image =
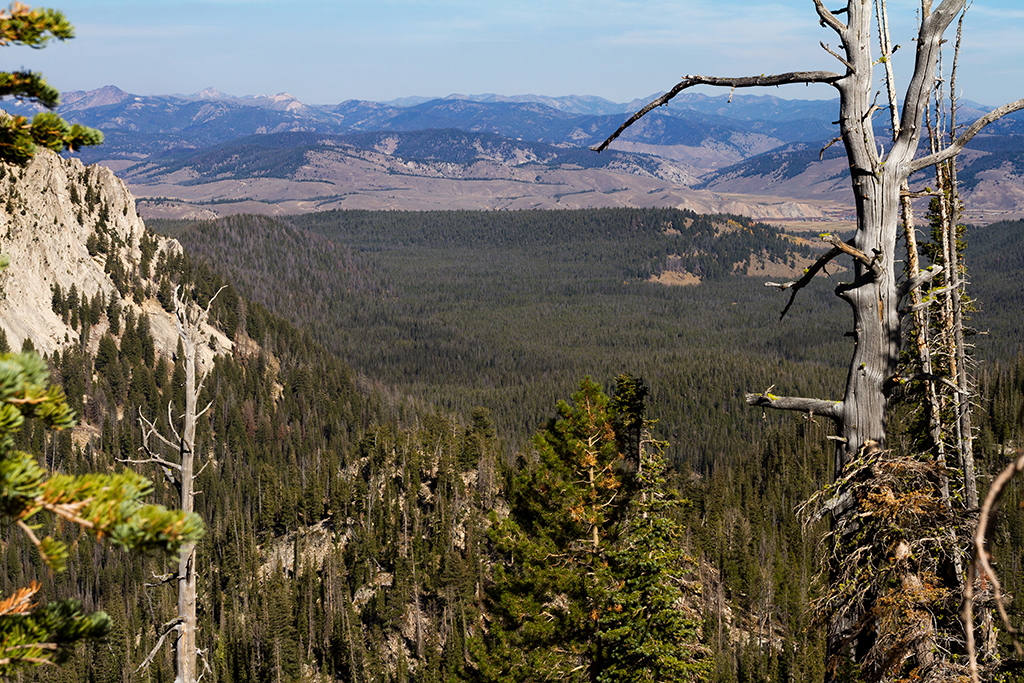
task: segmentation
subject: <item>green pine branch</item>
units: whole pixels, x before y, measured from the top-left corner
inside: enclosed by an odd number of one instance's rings
[[[64,41],[74,37],[74,27],[59,10],[44,8],[33,9],[16,0],[6,10],[0,10],[0,46],[12,45],[23,45],[35,48],[42,48],[52,39]]]
[[[0,97],[9,97],[36,102],[51,109],[59,105],[60,99],[60,94],[58,90],[47,83],[41,74],[29,71],[17,71],[15,72],[0,72]]]
[[[13,448],[15,433],[34,417],[53,429],[71,428],[75,419],[61,389],[47,385],[48,373],[44,360],[34,353],[0,355],[0,513],[12,520],[38,550],[45,563],[56,571],[64,571],[69,554],[67,545],[51,536],[38,538],[36,516],[45,512],[76,525],[99,538],[106,539],[128,550],[178,552],[184,544],[197,541],[203,534],[203,524],[199,516],[142,502],[154,490],[151,481],[129,469],[117,474],[50,475],[32,455]],[[102,611],[86,615],[76,601],[62,601],[36,607],[29,602],[39,587],[33,584],[0,602],[0,676],[19,666],[57,662],[65,653],[66,647],[80,639],[104,636],[109,628],[109,619]]]
[[[23,116],[0,115],[0,161],[24,165],[32,158],[40,146],[58,152],[102,144],[103,136],[100,131],[77,124],[70,124],[53,112],[40,112],[30,122]],[[42,48],[52,39],[64,41],[74,37],[74,28],[60,11],[44,8],[31,9],[19,2],[13,2],[8,9],[0,10],[0,45],[24,45],[36,48]],[[51,110],[60,104],[59,90],[52,88],[39,73],[24,70],[12,72],[0,72],[0,98],[11,97],[35,103]]]
[[[22,589],[0,603],[0,676],[6,676],[25,665],[55,664],[64,660],[69,652],[68,646],[82,639],[103,637],[110,631],[110,618],[103,612],[86,614],[78,600],[64,600],[50,603],[36,609],[31,599],[38,593],[40,587],[37,581]]]
[[[38,550],[45,563],[56,571],[64,570],[69,554],[66,544],[49,536],[39,539],[35,518],[45,511],[131,551],[158,549],[173,553],[203,535],[203,525],[198,516],[141,502],[153,489],[150,481],[134,473],[51,476],[31,455],[13,448],[15,434],[32,418],[55,430],[73,427],[75,417],[60,388],[49,386],[46,362],[34,353],[0,355],[0,514],[12,520]],[[37,605],[32,601],[40,586],[35,583],[0,601],[0,676],[6,676],[23,666],[58,663],[66,654],[69,646],[82,639],[103,637],[110,630],[110,620],[104,612],[85,613],[78,601],[68,600]],[[10,116],[0,111],[0,161],[25,165],[41,147],[59,152],[102,143],[103,137],[99,131],[67,122],[56,114],[46,110],[34,116],[31,122],[25,116]],[[39,49],[54,39],[63,41],[74,37],[74,28],[60,11],[44,8],[34,9],[15,1],[6,9],[0,10],[0,46],[19,44]],[[0,73],[0,97],[12,97],[53,109],[59,105],[59,92],[39,74],[24,70]],[[0,270],[7,266],[8,258],[0,256]]]

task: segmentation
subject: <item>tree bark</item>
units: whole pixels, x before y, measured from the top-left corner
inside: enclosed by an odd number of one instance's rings
[[[195,433],[196,427],[198,392],[196,385],[196,346],[201,320],[190,321],[187,312],[187,305],[181,302],[175,289],[174,303],[179,335],[183,343],[185,367],[185,406],[180,443],[181,487],[181,509],[192,513],[194,506],[194,492]],[[196,589],[195,544],[188,544],[183,550],[178,569],[178,615],[182,620],[179,637],[176,643],[176,683],[193,683],[197,680],[196,611]]]

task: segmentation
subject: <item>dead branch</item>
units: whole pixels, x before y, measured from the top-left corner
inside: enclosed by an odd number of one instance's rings
[[[819,161],[823,161],[824,152],[836,143],[842,141],[842,137],[834,137],[831,141],[826,144],[819,152]]]
[[[1024,109],[1024,98],[1001,106],[978,119],[962,134],[958,137],[947,147],[939,151],[917,159],[908,164],[909,172],[912,173],[950,159],[957,155],[974,136],[986,126],[1008,114]]]
[[[196,651],[203,664],[203,671],[196,680],[196,683],[199,683],[208,671],[213,677],[213,672],[210,666],[208,661],[204,650],[197,648]]]
[[[196,473],[195,472],[194,478],[198,478],[200,474],[204,471],[209,464],[210,464],[211,460],[207,459]]]
[[[180,634],[179,626],[183,623],[183,619],[179,617],[171,621],[166,623],[162,627],[162,632],[153,648],[147,656],[135,671],[137,674],[151,663],[167,637],[172,631]]]
[[[911,376],[894,378],[894,382],[901,384],[919,381],[927,381],[939,383],[947,387],[954,392],[963,395],[969,395],[969,392],[962,390],[955,384],[946,377],[932,373],[918,373]]]
[[[203,409],[196,414],[196,419],[197,419],[206,413],[212,406],[214,402],[210,401]],[[201,385],[196,393],[198,394],[201,389]]]
[[[816,10],[820,18],[820,22],[822,26],[829,26],[834,30],[842,37],[844,36],[847,26],[837,19],[834,13],[825,8],[822,0],[814,0]]]
[[[876,278],[881,276],[881,270],[878,264],[877,257],[869,257],[864,253],[846,242],[842,241],[839,237],[833,234],[823,234],[822,239],[831,244],[842,252],[847,254],[859,261],[869,269]]]
[[[892,47],[888,21],[887,6],[884,1],[876,0],[875,4],[876,20],[879,27],[879,39],[881,55],[881,60],[885,66],[887,93],[889,102],[890,118],[893,140],[897,138],[900,132],[900,124],[895,79],[891,56],[897,49]]]
[[[42,657],[3,657],[0,661],[0,666],[6,666],[15,662],[13,661],[23,661],[27,664],[44,665],[51,667],[57,667],[56,663]],[[38,648],[42,650],[54,650],[58,648],[55,643],[34,643],[30,645],[16,645],[6,649],[14,650],[19,649]]]
[[[168,403],[168,416],[167,414],[169,428],[174,436],[174,442],[164,437],[158,433],[158,436],[172,449],[177,448],[180,443],[181,438],[174,423],[172,410],[173,404],[170,400]]]
[[[796,284],[796,281],[791,281],[783,283],[769,282],[764,283],[764,287],[769,287],[776,288],[780,290],[784,290],[788,289]]]
[[[838,73],[823,71],[810,71],[808,72],[790,72],[781,74],[731,78],[714,77],[698,75],[686,76],[668,92],[650,103],[634,114],[600,145],[590,149],[597,152],[603,151],[630,126],[652,110],[669,102],[682,91],[698,85],[706,85],[737,88],[738,87],[762,87],[795,84],[825,83],[834,84],[844,77]]]
[[[827,52],[841,62],[850,72],[855,71],[854,66],[850,62],[840,55],[831,49],[827,44],[822,41],[819,41],[820,46]]]
[[[202,376],[196,385],[195,393],[197,397],[201,394],[206,380],[209,373],[209,368],[206,368],[204,371]],[[197,414],[197,419],[199,416]]]
[[[921,191],[917,191],[901,190],[900,198],[918,198],[925,197],[938,196],[938,192],[927,190]]]
[[[979,518],[973,538],[973,557],[969,567],[963,602],[962,617],[967,636],[970,669],[973,683],[978,683],[979,679],[976,650],[974,642],[973,610],[974,584],[979,577],[991,583],[995,602],[1004,628],[1013,638],[1018,655],[1023,651],[1018,637],[1019,633],[1010,621],[1004,605],[1000,582],[990,563],[986,546],[990,532],[989,525],[992,519],[994,510],[1002,496],[1005,487],[1017,473],[1024,471],[1024,452],[1018,450],[1018,457],[1000,472],[993,482],[980,509]]]
[[[838,493],[826,502],[812,515],[806,518],[804,524],[805,530],[811,525],[825,518],[826,515],[836,510],[844,510],[850,508],[854,502],[854,496],[852,491],[845,490]]]
[[[837,420],[841,417],[842,402],[798,397],[784,397],[776,396],[768,391],[762,393],[746,393],[746,404],[753,406],[810,413]]]
[[[929,290],[929,298],[905,308],[899,310],[901,316],[903,315],[925,309],[936,303],[935,297],[948,291],[953,287],[947,286],[945,287]]]
[[[76,513],[93,500],[91,498],[74,503],[62,504],[55,504],[45,501],[42,496],[38,496],[34,501],[38,506],[64,519],[88,529],[93,529],[97,526],[93,521],[83,518]],[[21,519],[18,524],[22,524]]]
[[[819,272],[832,260],[843,252],[838,248],[833,248],[820,257],[812,266],[805,270],[804,275],[797,281],[780,285],[773,283],[766,283],[766,286],[774,286],[780,289],[793,289],[790,298],[780,315],[780,320],[784,318],[786,314],[794,302],[797,292],[808,284],[813,280],[814,276]]]
[[[155,583],[146,583],[145,587],[156,587],[163,584],[169,583],[176,580],[176,574],[172,573],[163,573],[165,574],[157,575],[153,574],[152,577],[155,581]]]
[[[116,458],[117,462],[125,464],[157,464],[163,467],[180,470],[181,468],[180,464],[171,462],[157,456],[144,459],[128,459]],[[144,447],[140,447],[140,451],[144,449]]]
[[[911,292],[934,279],[938,275],[942,273],[944,269],[940,266],[930,266],[927,270],[921,271],[917,275],[901,284],[898,288],[898,297],[901,299]]]
[[[151,453],[148,443],[149,436],[154,435],[170,448],[174,448],[175,444],[171,442],[156,429],[155,423],[147,419],[142,413],[140,406],[139,413],[140,426],[143,432],[143,447],[139,449],[149,454]],[[168,418],[171,423],[171,416],[169,412]]]

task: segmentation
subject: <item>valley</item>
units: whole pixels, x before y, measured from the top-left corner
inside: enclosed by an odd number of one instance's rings
[[[825,679],[825,628],[815,607],[826,594],[827,523],[802,507],[832,482],[835,430],[820,414],[775,414],[750,405],[750,391],[839,399],[850,354],[850,309],[834,295],[851,275],[838,262],[804,288],[784,316],[790,293],[765,283],[797,280],[827,248],[820,233],[846,234],[855,227],[840,154],[818,158],[831,104],[739,96],[732,102],[697,95],[637,128],[618,150],[596,155],[584,149],[627,107],[590,98],[467,98],[313,107],[288,97],[236,98],[212,91],[192,96],[142,97],[107,88],[65,95],[62,115],[105,130],[108,143],[69,161],[43,152],[26,169],[4,165],[1,250],[13,260],[0,281],[0,347],[40,352],[80,423],[56,433],[30,420],[15,441],[58,473],[115,472],[145,443],[144,418],[173,421],[184,400],[185,367],[173,317],[176,288],[210,315],[199,344],[203,412],[197,424],[197,509],[207,527],[198,547],[199,643],[215,680],[380,683],[500,680],[510,661],[525,672],[571,669],[578,652],[649,628],[635,616],[655,607],[670,624],[654,634],[673,655],[657,667],[719,683]],[[966,157],[963,174],[970,226],[963,250],[971,275],[970,331],[978,389],[976,455],[980,469],[992,472],[1021,437],[1022,357],[1020,220],[991,220],[1022,215],[1018,120],[1010,120]],[[6,542],[0,565],[3,592],[37,580],[49,598],[84,596],[87,609],[106,609],[113,624],[107,641],[79,643],[61,669],[29,671],[29,681],[121,681],[150,653],[174,609],[172,592],[150,583],[167,568],[157,556],[109,555],[92,535],[46,523],[77,554],[68,573],[49,572],[29,542]],[[1024,512],[1010,504],[993,548],[1012,593],[1024,586],[1018,550]],[[895,388],[892,442],[908,449],[917,437],[913,387]],[[175,506],[178,482],[150,462],[137,468],[153,480],[153,499]],[[174,666],[166,653],[151,661],[154,680],[173,680]],[[658,603],[651,584],[675,587]],[[933,256],[942,249],[933,236],[921,237]],[[580,483],[600,481],[600,502]],[[553,602],[532,592],[557,585]]]

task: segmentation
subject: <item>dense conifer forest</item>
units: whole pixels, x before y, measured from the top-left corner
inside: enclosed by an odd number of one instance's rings
[[[792,383],[787,389],[825,395],[839,393],[846,345],[833,331],[842,312],[825,284],[808,292],[799,312],[778,323],[784,297],[756,282],[731,275],[761,262],[794,262],[809,249],[782,239],[777,229],[735,216],[704,217],[677,210],[621,210],[554,212],[333,212],[292,218],[289,225],[265,218],[237,217],[209,223],[153,225],[182,241],[188,251],[222,267],[245,294],[303,327],[357,371],[432,404],[465,414],[478,405],[488,408],[505,445],[515,451],[550,413],[553,398],[563,396],[584,376],[609,379],[624,371],[645,377],[652,389],[650,412],[670,441],[670,458],[704,470],[751,439],[761,419],[743,406],[743,391],[764,389],[778,377]],[[704,277],[700,287],[667,287],[647,280],[670,268]]]
[[[237,344],[234,355],[218,357],[199,403],[213,403],[199,423],[197,449],[209,464],[198,477],[196,507],[209,529],[199,548],[200,644],[216,681],[509,681],[567,672],[563,679],[618,680],[638,662],[675,680],[816,681],[823,679],[822,631],[812,606],[822,587],[821,524],[809,525],[796,509],[832,477],[827,429],[812,417],[765,415],[743,405],[742,394],[782,380],[796,394],[837,395],[848,353],[840,332],[847,323],[824,282],[808,288],[782,322],[783,296],[744,273],[762,261],[792,264],[809,252],[772,228],[738,217],[655,210],[604,210],[550,213],[329,213],[280,220],[242,216],[201,223],[155,223],[150,227],[181,240],[187,255],[146,259],[120,279],[122,297],[154,297],[167,307],[175,284],[204,306],[224,284],[210,317]],[[137,415],[162,416],[169,399],[181,406],[182,358],[157,358],[147,320],[123,314],[117,303],[54,290],[53,308],[85,331],[107,322],[95,359],[72,346],[46,359],[82,419],[95,428],[86,442],[35,425],[21,433],[19,447],[42,455],[51,469],[73,473],[108,469],[141,444]],[[75,554],[66,574],[43,570],[31,547],[7,544],[0,558],[4,591],[37,578],[50,596],[76,595],[111,614],[115,634],[105,642],[84,645],[64,668],[32,671],[26,678],[66,681],[174,680],[169,654],[144,674],[132,675],[172,612],[173,594],[153,577],[168,571],[163,558],[135,559],[63,529]],[[1011,246],[1020,221],[971,232],[968,251],[977,299],[980,471],[1000,468],[1019,439],[1024,363],[1015,341],[1020,296],[1004,282],[1024,265],[1024,251]],[[664,609],[663,638],[685,649],[685,660],[654,660],[628,637],[631,604]],[[1008,501],[996,548],[1009,593],[1019,595],[1021,529],[1018,486]],[[545,568],[545,543],[559,534],[594,539],[591,548],[575,548],[559,567],[591,566],[592,585]],[[552,630],[523,583],[562,586],[567,622]],[[668,576],[681,591],[657,603],[637,576]],[[702,278],[699,286],[667,287],[647,279],[673,268]],[[589,466],[603,472],[591,489],[566,487]],[[615,505],[582,516],[598,491],[614,491]],[[152,470],[160,502],[173,503],[173,486]],[[644,560],[635,551],[638,543],[660,551]],[[530,666],[507,667],[526,651]],[[593,444],[582,456],[572,444]]]

